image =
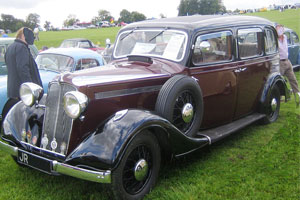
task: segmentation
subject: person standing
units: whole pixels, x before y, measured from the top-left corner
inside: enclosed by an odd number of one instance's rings
[[[16,38],[14,42],[9,46],[5,54],[5,60],[7,68],[7,94],[8,100],[3,109],[2,114],[3,120],[10,108],[20,100],[19,91],[21,84],[27,82],[32,82],[41,86],[42,88],[42,83],[36,62],[35,61],[30,52],[28,45],[33,45],[34,41],[34,35],[31,29],[27,28],[28,27],[23,27],[17,31]]]
[[[34,29],[34,32],[35,40],[39,41],[39,29],[37,25]]]
[[[279,52],[280,62],[280,74],[286,76],[289,82],[295,97],[296,104],[297,108],[299,105],[300,97],[300,93],[297,80],[293,71],[292,65],[288,58],[288,52],[287,37],[288,36],[284,35],[284,28],[282,25],[278,24],[277,23],[276,28],[278,35]]]

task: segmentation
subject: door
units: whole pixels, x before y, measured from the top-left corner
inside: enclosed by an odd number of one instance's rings
[[[235,108],[236,98],[236,76],[234,72],[236,68],[236,63],[233,62],[233,36],[231,30],[225,30],[207,34],[202,34],[196,37],[192,57],[190,71],[191,76],[197,79],[203,94],[204,104],[204,112],[203,121],[201,127],[204,128],[208,128],[229,122],[232,120]]]
[[[269,72],[269,66],[266,60],[263,56],[263,34],[262,29],[258,28],[249,28],[247,29],[239,29],[237,34],[238,36],[238,55],[240,59],[238,63],[238,67],[235,71],[237,78],[237,101],[235,115],[235,119],[239,118],[248,114],[254,111],[259,99],[264,83]]]

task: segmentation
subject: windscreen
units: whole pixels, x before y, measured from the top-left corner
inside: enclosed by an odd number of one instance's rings
[[[52,54],[39,54],[36,59],[36,62],[39,68],[39,69],[50,70],[54,71],[61,72],[71,71],[73,66],[74,66],[74,59],[68,56]]]
[[[168,30],[163,29],[159,30],[136,30],[126,31],[120,34],[116,43],[116,47],[114,53],[115,58],[125,57],[128,55],[141,55],[159,57],[176,61],[182,61],[186,48],[187,39],[187,35],[185,32],[173,30]]]

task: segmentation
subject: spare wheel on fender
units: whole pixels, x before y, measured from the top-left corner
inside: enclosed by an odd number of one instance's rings
[[[201,89],[196,80],[192,78],[185,75],[176,75],[168,80],[163,86],[159,92],[155,107],[156,112],[161,116],[165,118],[171,122],[175,126],[186,135],[191,137],[195,136],[200,127],[202,121],[203,113],[203,98]]]

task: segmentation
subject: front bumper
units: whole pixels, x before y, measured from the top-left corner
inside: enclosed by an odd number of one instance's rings
[[[90,170],[70,165],[59,162],[55,160],[50,160],[34,154],[28,152],[28,154],[38,160],[46,160],[51,163],[51,174],[58,175],[56,174],[61,174],[70,176],[89,181],[101,183],[111,183],[111,171],[109,170]],[[17,157],[18,155],[19,148],[5,143],[1,141],[0,142],[0,150],[5,152],[13,156]],[[27,166],[32,167],[39,170],[39,168],[29,165]]]

